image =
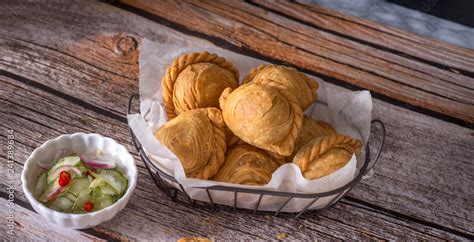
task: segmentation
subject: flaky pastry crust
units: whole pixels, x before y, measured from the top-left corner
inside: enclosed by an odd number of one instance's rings
[[[291,162],[296,153],[306,144],[311,140],[317,137],[324,136],[331,134],[335,134],[336,130],[330,124],[320,120],[315,120],[305,114],[303,118],[302,126],[295,142],[295,146],[293,152],[291,156],[287,157],[287,162]]]
[[[215,54],[204,52],[196,52],[183,55],[175,59],[167,69],[161,83],[162,87],[162,93],[165,109],[169,120],[186,111],[199,108],[212,107],[219,107],[219,96],[226,87],[236,88],[238,86],[239,74],[237,69],[229,62],[225,59]]]
[[[187,177],[203,179],[207,179],[215,175],[223,163],[225,158],[224,156],[227,146],[225,132],[226,127],[220,110],[216,108],[203,108],[188,111],[178,115],[175,119],[171,120],[164,125],[156,132],[155,137],[175,154],[181,162]]]
[[[213,178],[213,180],[238,184],[253,185],[265,185],[271,180],[272,174],[278,167],[279,165],[267,152],[247,144],[239,144],[230,147],[226,154],[225,162],[219,171]]]
[[[329,135],[315,138],[301,148],[294,157],[293,162],[295,164],[301,169],[303,176],[307,179],[316,179],[330,174],[343,167],[349,161],[353,154],[359,157],[362,142],[349,136],[338,134],[331,134]]]
[[[250,71],[244,79],[243,83],[255,82],[260,83],[276,82],[280,84],[278,88],[283,88],[296,97],[302,109],[304,110],[313,104],[317,97],[317,91],[319,84],[315,81],[296,69],[295,68],[275,65],[260,65]]]
[[[220,105],[224,119],[227,125],[233,133],[245,142],[259,148],[273,152],[279,155],[288,156],[292,153],[295,140],[301,127],[303,114],[302,110],[294,96],[284,89],[278,89],[279,83],[273,82],[271,83],[249,83],[242,85],[233,91],[229,88],[225,89],[220,98]]]

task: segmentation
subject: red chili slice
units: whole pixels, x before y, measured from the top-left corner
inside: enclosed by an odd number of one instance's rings
[[[71,177],[70,173],[66,171],[62,171],[59,176],[59,182],[58,180],[59,185],[63,187],[68,185],[71,179]]]
[[[83,206],[83,210],[86,212],[89,212],[93,210],[94,206],[94,204],[92,202],[88,201],[86,202],[85,202]]]

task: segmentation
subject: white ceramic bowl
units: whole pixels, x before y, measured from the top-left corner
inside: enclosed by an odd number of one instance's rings
[[[34,209],[47,221],[51,221],[64,227],[78,229],[88,228],[99,224],[112,218],[126,206],[135,188],[137,181],[137,169],[134,160],[125,147],[119,144],[114,140],[98,134],[75,133],[71,134],[62,135],[57,138],[46,141],[43,145],[33,151],[24,166],[21,178],[24,193]],[[78,154],[94,152],[98,149],[116,157],[117,169],[128,178],[128,187],[125,193],[120,199],[110,206],[95,212],[84,214],[72,214],[59,212],[48,208],[34,198],[33,194],[33,190],[39,175],[45,170],[38,166],[38,162],[49,163],[57,156],[58,152],[65,149]]]

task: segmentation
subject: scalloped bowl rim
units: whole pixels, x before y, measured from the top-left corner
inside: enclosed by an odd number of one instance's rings
[[[24,165],[21,176],[22,188],[25,195],[29,202],[37,206],[50,213],[54,216],[66,219],[84,219],[91,218],[115,209],[123,200],[132,195],[136,185],[138,173],[135,161],[131,155],[125,147],[117,142],[113,139],[96,133],[88,133],[78,132],[76,133],[68,134],[64,134],[57,137],[53,139],[48,140],[34,150],[27,159]],[[54,210],[47,207],[42,203],[37,200],[27,186],[27,181],[26,174],[37,155],[39,151],[46,149],[46,147],[65,138],[73,138],[76,136],[95,136],[106,140],[110,140],[118,146],[124,149],[129,157],[133,164],[127,165],[127,170],[131,168],[132,176],[126,191],[122,197],[111,205],[107,207],[97,211],[90,213],[85,214],[81,214],[65,213]],[[37,211],[40,215],[42,214]]]

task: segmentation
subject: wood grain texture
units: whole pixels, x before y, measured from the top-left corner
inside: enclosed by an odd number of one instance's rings
[[[10,71],[25,77],[30,77],[31,68],[36,69],[35,73],[42,74],[35,77],[34,81],[41,83],[54,90],[61,92],[64,97],[73,96],[92,105],[106,109],[110,114],[123,116],[126,112],[126,101],[131,94],[137,92],[138,70],[137,61],[140,37],[145,36],[152,40],[164,43],[185,44],[193,42],[203,46],[209,45],[208,41],[199,39],[181,34],[173,30],[115,8],[104,3],[82,3],[76,2],[69,4],[65,4],[60,1],[39,1],[14,3],[9,1],[4,1],[0,10],[0,46],[5,47],[1,49],[0,60],[1,69]],[[117,105],[117,100],[122,100],[121,105]],[[102,92],[96,92],[99,88]]]
[[[124,0],[123,3],[142,9],[167,20],[184,26],[189,29],[222,39],[237,46],[247,48],[260,54],[347,82],[363,88],[368,89],[392,98],[470,122],[474,122],[474,103],[472,99],[474,95],[474,82],[473,75],[459,73],[439,67],[445,65],[447,56],[452,56],[454,64],[459,63],[460,69],[470,72],[474,66],[474,51],[465,49],[463,54],[443,54],[443,51],[429,45],[432,50],[428,51],[421,47],[417,52],[432,56],[429,63],[388,51],[382,47],[385,42],[376,42],[382,46],[377,47],[360,42],[353,38],[344,38],[345,32],[340,28],[331,31],[341,31],[340,35],[313,26],[309,26],[245,2],[237,1],[221,1],[151,2],[143,0]],[[371,35],[377,35],[380,31],[371,28]],[[411,42],[410,46],[423,46],[417,42]]]
[[[290,239],[335,238],[400,238],[413,237],[424,239],[449,238],[453,239],[472,238],[473,206],[469,199],[473,196],[473,167],[472,160],[474,149],[472,130],[448,123],[374,99],[374,117],[381,117],[388,125],[387,148],[376,168],[374,178],[361,182],[341,204],[319,216],[310,213],[301,220],[273,219],[262,216],[253,216],[243,213],[232,214],[227,210],[217,212],[192,208],[172,203],[157,189],[139,161],[140,176],[137,191],[126,209],[113,220],[93,229],[117,238],[142,239],[205,235],[225,239],[240,238],[255,239],[257,235],[265,239],[275,239],[277,233],[287,232]],[[167,43],[213,47],[209,42],[178,33],[166,27],[102,3],[91,3],[73,2],[67,7],[50,0],[48,4],[40,3],[4,4],[0,16],[0,70],[1,74],[0,93],[2,111],[7,110],[8,114],[0,116],[1,129],[14,128],[18,135],[18,169],[32,150],[48,139],[62,134],[80,131],[101,133],[114,138],[131,150],[130,139],[124,117],[128,95],[138,91],[136,55],[139,50],[140,36]],[[114,48],[122,39],[132,37],[138,43],[134,50],[124,55],[116,55]],[[2,146],[5,140],[2,132],[1,137]]]
[[[44,241],[48,240],[61,241],[105,241],[92,235],[73,229],[68,229],[56,226],[53,224],[44,223],[39,214],[18,205],[13,206],[15,217],[14,221],[15,221],[14,235],[7,234],[7,220],[6,215],[7,215],[11,207],[6,207],[7,199],[0,197],[0,213],[5,216],[1,216],[0,237],[3,241],[37,241],[41,240]]]
[[[222,208],[217,211],[206,209],[197,209],[172,202],[163,193],[158,191],[143,165],[134,154],[139,170],[139,178],[136,190],[126,208],[110,221],[91,229],[106,234],[113,238],[123,239],[178,238],[184,236],[205,236],[218,239],[276,239],[278,234],[283,232],[288,234],[288,239],[393,239],[414,238],[430,240],[447,239],[463,239],[454,234],[425,225],[400,218],[348,200],[344,200],[332,209],[324,212],[319,215],[307,214],[300,220],[251,215],[247,212],[231,213],[231,209]],[[34,148],[40,145],[46,140],[64,133],[93,130],[113,138],[124,144],[131,150],[127,125],[123,123],[38,89],[5,77],[0,77],[1,91],[11,93],[9,100],[1,99],[0,103],[11,115],[7,121],[3,115],[0,121],[2,129],[11,128],[15,130],[16,144],[16,170],[20,171],[24,161]],[[17,199],[25,200],[19,179],[15,181]],[[6,140],[2,137],[0,145],[5,145]],[[0,176],[4,176],[6,171],[0,170]],[[28,125],[28,131],[21,128]],[[43,219],[35,217],[35,222]],[[116,123],[112,128],[109,123]],[[2,153],[1,160],[6,158]],[[46,112],[46,110],[58,110]],[[90,124],[96,124],[91,128]],[[2,183],[0,186],[4,191]]]
[[[276,1],[255,0],[251,1],[256,4],[289,16],[309,24],[317,26],[326,30],[330,30],[355,39],[364,41],[374,45],[383,45],[384,49],[396,52],[400,52],[410,57],[442,64],[450,67],[471,72],[473,67],[472,58],[474,58],[474,52],[469,49],[445,42],[422,36],[386,25],[380,24],[376,22],[336,11],[316,4],[284,1]]]

